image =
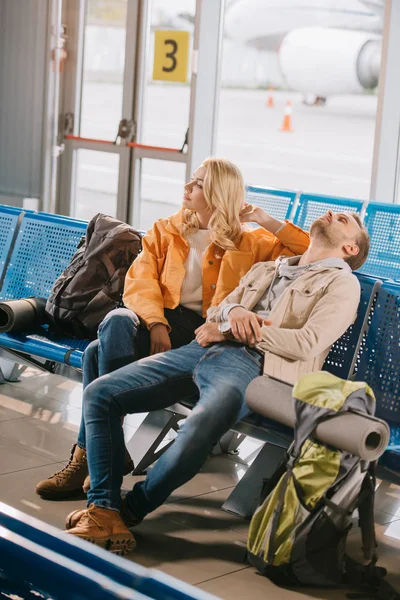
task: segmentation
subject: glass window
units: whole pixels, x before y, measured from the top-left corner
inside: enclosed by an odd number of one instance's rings
[[[116,137],[119,122],[122,117],[123,80],[125,61],[125,51],[127,0],[88,0],[84,41],[84,63],[82,77],[81,119],[80,128],[80,135],[88,138],[112,140]]]
[[[72,194],[72,216],[84,220],[90,220],[93,216],[99,212],[112,216],[116,216],[118,188],[119,162],[119,154],[84,149],[80,149],[75,151],[75,185]]]
[[[133,225],[139,229],[146,230],[152,227],[153,223],[158,219],[167,217],[178,211],[182,205],[184,189],[186,165],[182,163],[170,162],[151,159],[142,159],[142,163],[141,180],[139,222]]]
[[[166,147],[181,148],[189,122],[190,94],[190,59],[189,64],[188,81],[184,83],[156,81],[152,81],[154,53],[154,35],[156,30],[181,30],[190,32],[190,43],[189,56],[191,56],[191,50],[193,42],[193,35],[196,0],[154,0],[151,7],[150,30],[148,60],[146,66],[146,79],[144,93],[142,143]]]
[[[344,2],[322,11],[300,6],[292,2],[272,3],[261,0],[237,0],[226,4],[221,86],[217,141],[217,153],[230,158],[242,169],[246,183],[318,193],[368,199],[370,186],[377,101],[376,88],[379,74],[382,22],[371,6],[351,15]]]

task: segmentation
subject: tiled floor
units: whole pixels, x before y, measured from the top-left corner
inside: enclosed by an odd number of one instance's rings
[[[145,566],[154,567],[197,586],[219,597],[231,600],[249,598],[289,600],[299,598],[320,598],[338,600],[346,597],[344,591],[311,589],[296,591],[277,588],[268,580],[260,576],[244,562],[248,522],[222,511],[220,507],[246,469],[242,462],[233,457],[216,456],[209,458],[201,473],[174,493],[166,504],[153,513],[134,531],[138,545],[137,551],[129,558]],[[17,383],[5,384],[0,387],[0,500],[62,529],[65,517],[69,511],[85,506],[84,498],[66,501],[51,502],[40,499],[35,493],[35,484],[60,468],[69,457],[71,445],[75,441],[80,417],[81,385],[63,378],[28,369]],[[389,581],[400,589],[400,488],[381,481],[376,496],[376,520],[381,565],[387,567]],[[138,415],[128,417],[124,428],[128,440],[144,417]],[[349,539],[349,549],[356,557],[360,551],[360,535],[355,527]],[[244,459],[252,454],[257,443],[248,439],[241,447],[240,457]],[[124,480],[124,487],[130,489],[136,478],[128,476]]]

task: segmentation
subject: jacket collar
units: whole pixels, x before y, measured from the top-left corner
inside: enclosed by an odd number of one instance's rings
[[[188,242],[182,234],[182,229],[184,209],[182,208],[176,213],[169,217],[165,229],[174,235],[178,236],[184,245],[188,248],[189,246]],[[214,243],[211,242],[209,249],[214,255],[215,257],[220,259],[224,255],[225,251],[216,247]]]
[[[185,209],[181,209],[170,217],[169,216],[168,222],[165,229],[175,235],[181,235],[181,229],[183,221],[183,210]]]
[[[182,229],[184,209],[182,208],[176,213],[169,217],[165,229],[174,235],[178,235],[184,242],[186,246],[188,243],[182,235]],[[221,259],[226,252],[233,252],[239,255],[240,251],[238,247],[235,251],[228,250],[226,251],[218,247],[211,241],[210,247],[211,251],[217,258]],[[301,258],[297,256],[298,260]]]

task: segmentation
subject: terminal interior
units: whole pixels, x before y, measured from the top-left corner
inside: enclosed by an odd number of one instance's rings
[[[374,515],[380,565],[387,569],[389,583],[400,592],[400,451],[400,319],[400,194],[399,187],[400,85],[398,75],[400,4],[395,0],[332,2],[321,0],[312,3],[261,0],[0,0],[0,235],[3,215],[5,219],[0,281],[1,300],[13,299],[10,274],[12,251],[5,242],[31,218],[37,222],[57,214],[56,229],[71,218],[72,228],[83,231],[94,214],[105,213],[146,232],[156,220],[180,211],[185,184],[206,156],[223,156],[236,163],[244,175],[249,202],[260,203],[278,219],[291,219],[305,229],[328,207],[353,207],[371,230],[371,254],[360,276],[376,278],[384,291],[376,300],[391,303],[390,322],[383,320],[362,338],[364,356],[381,352],[383,367],[374,380],[391,429],[390,450],[378,469]],[[347,589],[278,587],[245,561],[249,519],[221,508],[264,447],[264,440],[247,434],[227,446],[217,444],[199,473],[135,528],[136,552],[117,560],[157,570],[178,580],[165,580],[176,592],[183,581],[181,595],[139,595],[131,597],[254,599],[346,599]],[[75,365],[2,342],[0,333],[0,502],[61,531],[67,513],[86,506],[85,496],[52,502],[35,494],[36,483],[64,466],[75,443],[82,412],[82,371]],[[127,447],[146,418],[146,413],[126,416],[123,427]],[[361,561],[361,534],[355,514],[346,552]],[[46,269],[46,259],[36,247],[36,272],[29,272],[28,258],[23,265],[25,281]],[[146,475],[125,475],[122,489],[129,490]],[[22,598],[17,588],[0,589],[0,597]],[[70,591],[60,590],[60,598],[89,598],[95,595],[74,596],[72,578]],[[160,445],[169,444],[177,434],[170,428]],[[0,504],[0,532],[5,527]],[[4,572],[0,552],[0,587]],[[115,589],[108,598],[124,597]],[[14,266],[13,279],[20,276]]]

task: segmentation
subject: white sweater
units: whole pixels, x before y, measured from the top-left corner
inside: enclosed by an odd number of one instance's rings
[[[182,286],[180,304],[191,310],[196,312],[201,315],[202,313],[202,263],[205,252],[210,242],[210,234],[208,230],[200,230],[189,235],[187,239],[189,246],[189,253],[184,265],[185,269],[185,277]]]

